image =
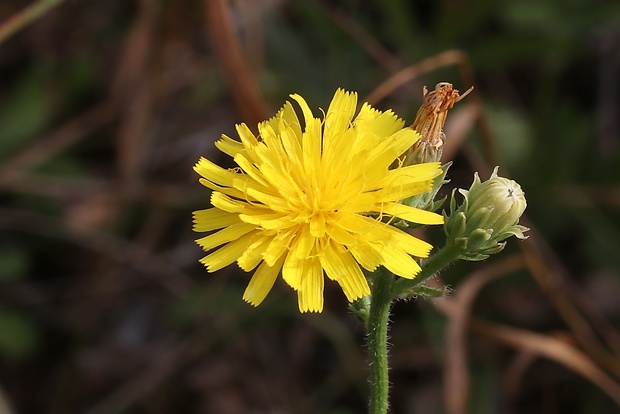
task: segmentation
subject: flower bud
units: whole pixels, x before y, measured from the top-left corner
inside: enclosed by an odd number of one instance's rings
[[[449,214],[446,218],[444,228],[448,238],[448,243],[452,243],[462,252],[460,258],[467,260],[482,260],[504,248],[502,241],[513,235],[520,239],[528,238],[522,233],[529,229],[517,224],[527,205],[524,193],[518,183],[512,180],[497,176],[498,167],[496,167],[488,181],[481,182],[478,173],[474,173],[474,181],[469,190],[458,190],[464,197],[463,203],[457,208],[453,191]]]

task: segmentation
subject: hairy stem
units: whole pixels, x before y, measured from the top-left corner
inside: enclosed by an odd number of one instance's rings
[[[372,292],[372,298],[369,315],[367,328],[368,332],[368,349],[370,361],[370,395],[369,414],[387,414],[389,403],[389,382],[387,345],[389,316],[392,300],[392,289],[394,280],[394,276],[389,272],[383,268],[376,271]]]

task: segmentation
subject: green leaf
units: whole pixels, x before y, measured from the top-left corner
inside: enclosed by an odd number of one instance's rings
[[[3,158],[29,142],[47,126],[50,115],[46,85],[49,79],[50,69],[45,65],[41,64],[23,75],[19,82],[8,95],[0,108],[0,158]]]
[[[28,256],[24,250],[16,248],[7,248],[0,250],[0,283],[10,282],[21,278],[26,273],[28,266]]]
[[[41,342],[41,334],[39,329],[35,322],[23,314],[14,311],[6,310],[0,310],[0,353],[10,359],[23,359],[29,357],[37,351]]]

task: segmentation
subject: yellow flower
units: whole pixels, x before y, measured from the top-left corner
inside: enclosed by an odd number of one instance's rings
[[[350,302],[369,294],[369,285],[359,266],[373,272],[380,264],[400,277],[413,278],[421,269],[412,256],[427,257],[432,246],[389,224],[395,218],[422,224],[443,224],[442,215],[403,205],[399,201],[431,189],[432,179],[442,173],[438,162],[404,166],[399,157],[421,137],[391,111],[381,112],[365,103],[356,118],[357,94],[338,89],[323,120],[314,117],[305,100],[299,95],[291,95],[303,112],[304,124],[300,122],[291,103],[287,101],[275,117],[258,125],[259,137],[254,136],[244,123],[236,126],[240,142],[223,134],[216,147],[233,158],[238,167],[227,170],[202,157],[193,169],[201,176],[200,182],[211,190],[211,208],[194,212],[194,230],[201,233],[221,229],[195,241],[206,251],[219,248],[200,260],[211,273],[236,261],[245,272],[256,269],[243,296],[244,300],[255,306],[260,304],[271,289],[280,271],[285,282],[297,292],[300,311],[322,312],[323,306],[324,275],[337,282]]]

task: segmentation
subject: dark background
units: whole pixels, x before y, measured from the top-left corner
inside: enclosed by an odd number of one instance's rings
[[[494,165],[521,184],[529,202],[523,224],[533,228],[527,241],[510,240],[506,251],[484,263],[458,263],[434,281],[451,287],[447,300],[420,299],[395,305],[391,335],[393,413],[618,413],[620,402],[620,191],[619,122],[620,108],[620,2],[581,0],[364,1],[274,0],[70,0],[2,1],[0,7],[0,413],[224,413],[364,413],[367,393],[364,334],[335,284],[327,283],[326,309],[321,315],[298,314],[295,294],[280,279],[264,303],[255,309],[240,300],[249,276],[233,266],[211,275],[197,262],[203,254],[193,241],[191,211],[207,207],[209,194],[191,168],[201,155],[226,164],[212,144],[223,132],[234,136],[234,124],[243,121],[252,126],[274,114],[290,93],[301,93],[315,110],[326,108],[337,86],[358,91],[361,99],[369,95],[379,109],[392,108],[410,124],[421,102],[422,86],[448,80],[462,91],[474,84],[475,91],[452,109],[446,127],[450,147],[445,160],[453,160],[450,186],[468,187],[476,170],[486,179]],[[431,229],[425,237],[440,246],[441,229]],[[31,20],[21,11],[40,6],[41,16]]]

